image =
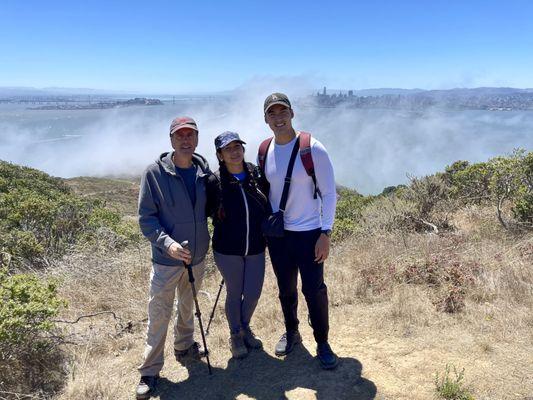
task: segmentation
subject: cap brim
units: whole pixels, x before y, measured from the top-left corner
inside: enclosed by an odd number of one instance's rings
[[[241,140],[233,139],[235,140],[232,140],[224,144],[217,147],[215,148],[220,149],[221,149],[225,147],[231,143],[233,142],[237,142],[242,144],[246,144],[247,143]]]
[[[291,109],[291,105],[290,107],[286,102],[282,101],[277,101],[268,105],[266,109],[264,110],[265,114],[272,106],[277,105],[282,105],[286,107],[287,108]]]
[[[177,127],[176,127],[172,130],[170,132],[171,135],[180,130],[185,128],[189,128],[195,130],[197,133],[198,131],[198,129],[196,125],[190,124],[184,124]]]

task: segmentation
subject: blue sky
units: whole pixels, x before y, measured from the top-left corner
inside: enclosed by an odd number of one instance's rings
[[[244,83],[267,77],[304,79],[319,88],[359,89],[380,87],[437,88],[491,86],[533,87],[533,1],[452,0],[444,1],[333,1],[310,2],[300,1],[275,2],[255,1],[111,1],[21,1],[3,0],[0,7],[0,86],[75,87],[162,93],[208,92],[234,89]]]

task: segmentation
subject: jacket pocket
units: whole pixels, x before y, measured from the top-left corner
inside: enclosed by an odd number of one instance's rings
[[[209,247],[210,237],[209,232],[207,227],[207,223],[202,223],[197,225],[197,231],[196,254],[193,255],[198,262],[204,258],[207,252]]]
[[[194,226],[194,222],[184,222],[180,223],[174,223],[171,233],[171,238],[175,241],[181,244],[184,241],[188,241],[190,248],[193,248],[195,237]]]

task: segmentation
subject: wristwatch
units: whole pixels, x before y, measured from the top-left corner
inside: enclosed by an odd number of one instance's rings
[[[327,235],[325,236],[331,237],[332,231],[331,229],[327,229],[325,230],[321,230],[321,233]]]

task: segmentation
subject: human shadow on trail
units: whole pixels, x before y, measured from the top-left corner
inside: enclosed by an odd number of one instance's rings
[[[247,358],[241,360],[231,359],[226,369],[218,368],[213,368],[213,375],[208,375],[207,365],[201,361],[186,365],[190,376],[184,381],[172,382],[165,378],[161,378],[155,395],[162,400],[187,399],[235,399],[238,395],[243,394],[258,400],[280,400],[287,399],[285,393],[298,388],[314,391],[316,399],[325,400],[333,399],[366,400],[374,399],[377,391],[373,382],[361,377],[362,367],[361,363],[353,358],[339,358],[339,365],[336,370],[329,371],[321,369],[319,364],[303,345],[295,347],[294,351],[283,359],[272,356],[263,351],[252,351]]]

